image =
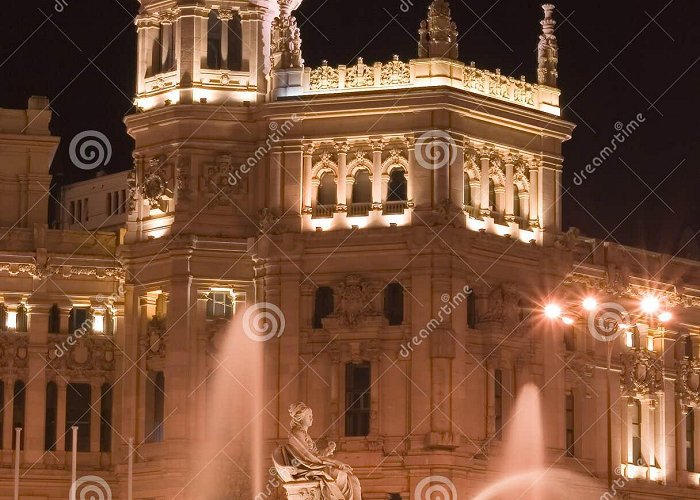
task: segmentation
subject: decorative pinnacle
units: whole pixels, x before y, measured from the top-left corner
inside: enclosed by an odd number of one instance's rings
[[[553,17],[553,14],[555,9],[555,5],[551,4],[543,4],[542,7],[545,17],[540,23],[543,29],[543,34],[548,36],[553,35],[556,22]]]
[[[558,73],[557,69],[558,63],[558,45],[554,30],[556,22],[553,17],[555,6],[552,4],[543,4],[542,8],[544,12],[544,19],[540,21],[542,28],[542,33],[539,37],[538,50],[538,83],[552,87],[556,87],[557,83]]]

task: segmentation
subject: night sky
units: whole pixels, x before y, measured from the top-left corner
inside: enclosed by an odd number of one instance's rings
[[[696,23],[700,16],[700,2],[688,0],[598,1],[559,1],[557,35],[560,47],[559,86],[562,90],[563,117],[577,124],[573,139],[565,144],[564,226],[578,226],[584,234],[660,251],[700,258],[699,178],[700,128],[697,123],[700,106],[700,32]],[[133,145],[121,120],[131,112],[135,83],[135,28],[132,20],[139,3],[135,0],[24,0],[5,5],[0,27],[0,107],[25,107],[29,95],[48,95],[55,113],[51,130],[63,139],[52,168],[66,179],[77,179],[85,173],[70,165],[66,154],[72,136],[87,129],[100,130],[109,137],[114,153],[107,171],[129,169]],[[428,0],[304,0],[297,16],[302,31],[303,53],[307,65],[318,66],[323,58],[333,65],[353,63],[358,55],[368,63],[388,60],[396,53],[405,61],[416,56],[417,23],[426,15]],[[519,0],[451,0],[452,14],[460,33],[460,59],[486,69],[500,68],[502,73],[536,80],[536,47],[541,11],[539,2]],[[575,173],[584,169],[614,137],[616,122],[628,123],[641,113],[645,120],[633,134],[581,184],[574,183]]]

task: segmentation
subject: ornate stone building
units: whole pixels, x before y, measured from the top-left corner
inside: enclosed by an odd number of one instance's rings
[[[500,477],[503,432],[513,415],[516,395],[526,382],[538,385],[542,401],[546,467],[576,473],[559,486],[572,498],[622,491],[629,498],[696,498],[700,484],[700,420],[700,264],[561,231],[562,143],[571,138],[575,126],[560,116],[553,6],[545,5],[538,51],[537,84],[457,61],[457,30],[446,1],[434,0],[419,30],[418,58],[336,66],[305,67],[299,28],[293,13],[302,0],[142,0],[138,18],[137,112],[126,119],[135,143],[135,167],[124,180],[125,224],[117,234],[76,232],[74,217],[66,230],[48,230],[39,217],[2,212],[6,232],[0,266],[2,309],[3,443],[0,496],[12,496],[12,426],[24,428],[21,488],[35,498],[63,498],[70,487],[69,427],[78,426],[78,474],[103,477],[116,499],[201,499],[192,482],[200,468],[191,451],[206,435],[206,381],[216,366],[212,343],[221,326],[238,306],[279,308],[285,320],[284,333],[264,342],[265,403],[264,432],[268,452],[286,438],[289,404],[302,399],[315,410],[317,436],[337,443],[337,453],[361,478],[365,500],[423,498],[416,491],[428,477],[447,479],[461,498],[469,498]],[[29,155],[45,186],[54,141],[43,128],[18,131],[2,127],[0,155]],[[25,207],[32,198],[25,171],[12,172],[3,189],[16,189]],[[128,439],[134,437],[132,492],[129,498]]]

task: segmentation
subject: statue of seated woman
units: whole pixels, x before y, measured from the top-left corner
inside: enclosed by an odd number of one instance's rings
[[[320,486],[322,500],[362,500],[360,482],[348,465],[330,457],[334,452],[336,447],[335,443],[330,442],[325,450],[319,451],[316,445],[307,432],[313,421],[312,409],[300,402],[291,405],[289,411],[291,418],[291,430],[288,442],[276,450],[273,456],[273,460],[280,476],[284,482],[300,481],[318,481]]]

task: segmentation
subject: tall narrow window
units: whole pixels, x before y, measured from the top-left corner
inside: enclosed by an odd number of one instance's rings
[[[513,187],[513,215],[517,217],[520,217],[521,213],[520,206],[519,194],[519,190],[517,186],[515,184]]]
[[[565,409],[566,413],[565,417],[566,429],[566,455],[572,457],[574,456],[574,397],[572,393],[566,393]]]
[[[364,169],[356,173],[352,191],[352,203],[372,203],[372,181],[369,172]]]
[[[315,295],[314,310],[312,328],[323,328],[322,319],[333,313],[334,309],[334,302],[333,291],[331,287],[322,286],[317,289]]]
[[[693,359],[694,355],[693,350],[693,343],[692,338],[689,334],[685,337],[684,344],[684,355],[690,359]]]
[[[46,389],[46,401],[45,424],[45,442],[44,449],[47,451],[54,451],[56,447],[57,417],[57,386],[55,382],[48,382]]]
[[[390,175],[388,186],[387,201],[407,201],[407,184],[404,170],[396,168],[392,171]]]
[[[404,291],[403,287],[400,283],[394,282],[388,284],[384,292],[384,315],[388,320],[390,325],[400,325],[403,323],[404,311]]]
[[[330,172],[326,172],[321,176],[317,196],[317,205],[328,206],[337,205],[337,188],[334,174]]]
[[[464,204],[468,206],[471,206],[472,202],[471,195],[471,191],[470,180],[469,176],[465,171],[464,178]]]
[[[17,307],[16,328],[16,332],[28,332],[28,314],[26,305],[21,304]]]
[[[90,330],[90,322],[88,321],[89,311],[87,307],[73,307],[69,314],[69,333],[73,333],[77,330],[83,329],[86,330]]]
[[[77,438],[77,451],[82,452],[90,452],[90,446],[91,396],[91,388],[90,384],[69,384],[66,388],[66,420],[65,439],[67,451],[72,451],[72,426],[78,427]]]
[[[100,452],[111,452],[112,436],[112,387],[108,384],[103,384],[101,390],[101,404],[100,427]]]
[[[370,428],[370,389],[371,369],[368,363],[360,364],[346,364],[346,377],[345,404],[346,408],[345,425],[345,432],[346,436],[368,436]]]
[[[494,397],[495,419],[495,431],[497,439],[502,439],[503,417],[503,378],[501,369],[496,369],[494,373],[495,382],[494,385]]]
[[[694,408],[690,408],[685,418],[686,422],[686,470],[693,472],[695,471],[695,452],[696,448],[695,443],[695,413]]]
[[[476,299],[475,295],[474,290],[470,288],[468,292],[467,299],[467,324],[469,328],[476,328],[477,319],[476,314]]]
[[[122,190],[121,193],[120,211],[121,213],[125,213],[126,209],[126,190]]]
[[[49,310],[48,325],[48,333],[60,333],[60,309],[57,304],[53,304]]]
[[[13,429],[18,427],[23,429],[20,440],[20,449],[24,449],[25,422],[26,400],[25,382],[17,380],[14,385],[13,406]],[[13,449],[15,449],[16,443],[16,436],[13,431]]]
[[[490,181],[489,179],[489,209],[493,211],[495,211],[497,207],[496,206],[496,197],[495,184],[492,178]]]
[[[106,213],[108,216],[112,214],[113,213],[112,208],[112,193],[107,193],[106,196]]]
[[[232,17],[228,22],[228,34],[227,67],[229,70],[236,71],[242,70],[242,32],[241,19],[238,12],[234,12]]]
[[[212,10],[209,14],[208,20],[207,37],[207,68],[212,69],[221,69],[222,56],[221,49],[221,21],[216,11]]]
[[[164,421],[164,412],[165,388],[164,375],[162,371],[156,372],[148,372],[146,383],[146,426],[146,442],[152,443],[157,442],[162,442],[164,437],[163,427]]]
[[[233,298],[230,291],[215,291],[210,293],[207,303],[207,316],[210,318],[225,318],[230,319],[233,315]]]
[[[151,49],[151,62],[150,69],[147,73],[148,77],[158,74],[162,72],[162,43],[159,35],[158,37],[154,38],[153,43]]]
[[[641,445],[641,432],[642,414],[641,403],[638,399],[634,399],[633,403],[630,407],[631,413],[632,452],[632,460],[634,464],[639,464],[642,458]]]

